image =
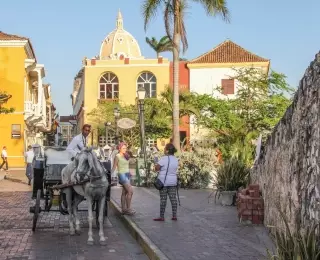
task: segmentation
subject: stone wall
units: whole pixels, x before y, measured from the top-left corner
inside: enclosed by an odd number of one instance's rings
[[[252,183],[256,183],[260,185],[264,199],[265,209],[265,225],[274,225],[278,227],[285,228],[276,206],[280,202],[281,209],[286,215],[290,223],[292,230],[296,230],[303,229],[310,220],[320,221],[320,155],[319,155],[320,143],[320,53],[318,53],[313,61],[307,69],[300,83],[292,104],[287,110],[285,114],[263,146],[259,157],[252,170]]]

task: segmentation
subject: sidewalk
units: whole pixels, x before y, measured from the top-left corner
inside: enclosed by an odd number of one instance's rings
[[[2,177],[1,179],[2,175],[4,178],[5,179],[10,180],[16,182],[20,182],[26,184],[28,183],[26,175],[26,171],[25,168],[17,168],[13,169],[9,169],[9,172],[0,171],[0,176],[0,180],[4,179]]]
[[[133,207],[137,212],[136,215],[130,218],[168,258],[176,260],[189,259],[195,260],[200,259],[216,260],[233,259],[265,259],[266,248],[272,248],[272,243],[269,238],[266,229],[262,226],[245,226],[239,223],[237,216],[236,207],[224,207],[214,204],[214,198],[210,199],[210,203],[208,203],[208,197],[211,192],[210,190],[180,190],[181,207],[178,208],[178,222],[171,221],[171,205],[168,198],[165,222],[154,222],[153,218],[159,216],[159,198],[158,191],[154,189],[134,188]],[[121,189],[117,187],[113,187],[111,192],[112,198],[119,206],[120,202]]]

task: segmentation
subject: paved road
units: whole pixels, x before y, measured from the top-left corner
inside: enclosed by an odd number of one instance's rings
[[[207,190],[180,190],[181,205],[178,209],[178,222],[171,221],[171,205],[168,199],[166,214],[166,222],[154,222],[152,219],[159,216],[159,196],[157,191],[153,189],[134,188],[133,206],[137,213],[131,218],[160,249],[169,259],[176,260],[195,260],[202,259],[215,260],[265,259],[266,247],[270,248],[272,245],[264,226],[244,226],[238,222],[236,207],[224,207],[214,204],[212,199],[208,204],[208,196],[211,192]],[[121,189],[114,188],[112,196],[118,204],[120,201]]]
[[[98,236],[96,228],[95,233],[96,244],[92,246],[86,246],[87,234],[87,226],[86,213],[81,213],[81,220],[83,228],[83,233],[79,236],[69,236],[67,218],[61,215],[57,212],[41,213],[41,217],[39,220],[39,228],[34,234],[31,230],[32,216],[29,212],[29,207],[34,204],[30,198],[31,192],[0,192],[0,256],[0,260],[9,259],[19,259],[56,260],[96,260],[100,259],[117,260],[146,260],[148,258],[115,216],[111,212],[110,219],[112,226],[105,228],[105,234],[108,238],[108,245],[103,247],[98,244]],[[22,184],[11,183],[4,180],[0,184],[0,191],[4,189],[11,190],[22,189]],[[29,187],[24,188],[29,189]]]

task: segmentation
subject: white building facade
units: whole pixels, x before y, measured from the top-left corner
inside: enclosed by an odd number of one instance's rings
[[[219,99],[229,98],[230,99],[235,98],[238,90],[241,86],[237,81],[233,79],[236,73],[236,69],[246,67],[261,68],[266,74],[269,71],[270,61],[264,58],[258,56],[246,50],[240,46],[229,40],[222,43],[210,51],[194,59],[187,63],[189,69],[190,85],[190,92],[201,94],[206,94]],[[205,129],[198,128],[194,117],[190,117],[190,140],[191,142],[203,140],[208,133]]]

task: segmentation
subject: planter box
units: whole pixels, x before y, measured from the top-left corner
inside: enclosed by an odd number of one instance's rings
[[[222,206],[232,206],[234,203],[234,197],[236,193],[236,191],[221,191],[220,194],[220,201]]]

